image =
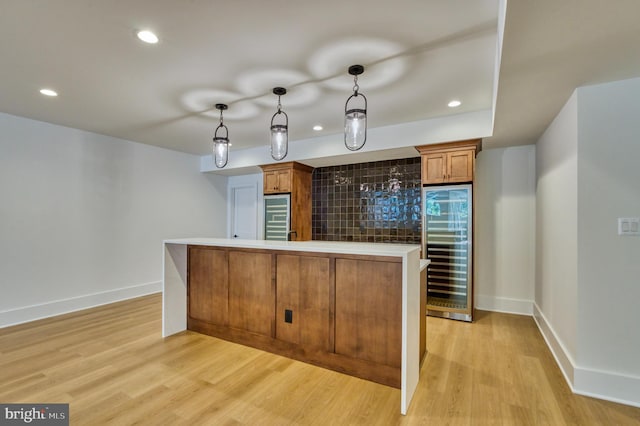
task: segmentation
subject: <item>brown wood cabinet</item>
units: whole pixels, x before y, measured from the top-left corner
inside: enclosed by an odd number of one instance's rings
[[[264,181],[263,186],[264,190],[264,194],[271,194],[286,193],[291,192],[292,180],[292,169],[287,169],[285,170],[273,170],[264,172]]]
[[[312,182],[312,167],[296,162],[285,162],[260,166],[263,171],[263,191],[265,195],[276,194],[289,193],[291,197],[290,230],[296,232],[292,235],[292,239],[300,241],[307,241],[312,239],[312,202],[311,198]]]
[[[481,148],[481,140],[472,140],[419,146],[415,148],[420,152],[422,160],[422,185],[434,184],[455,183],[473,182],[474,177],[475,161],[475,157]]]
[[[263,187],[264,194],[272,194],[289,193],[300,188],[295,187],[302,184],[308,175],[309,179],[313,168],[297,162],[286,162],[260,166],[264,172]],[[308,191],[312,190],[309,184]]]
[[[188,302],[187,329],[282,355],[387,385],[400,388],[401,383],[402,313],[402,257],[371,256],[225,247],[190,246],[188,247],[187,272]]]

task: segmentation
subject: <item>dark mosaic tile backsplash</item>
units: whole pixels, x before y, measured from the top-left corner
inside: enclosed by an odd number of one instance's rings
[[[421,236],[421,191],[420,158],[413,158],[318,168],[313,171],[312,180],[312,240],[399,243],[419,244]]]

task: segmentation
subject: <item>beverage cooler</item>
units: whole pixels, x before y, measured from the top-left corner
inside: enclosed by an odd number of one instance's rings
[[[280,195],[274,195],[264,196],[265,216],[265,240],[287,241],[291,237],[290,225],[291,201],[289,193]]]
[[[427,270],[427,315],[437,316],[472,322],[472,281],[473,277],[472,260],[473,223],[472,204],[472,184],[424,187],[422,195],[423,231],[423,256],[431,260]]]

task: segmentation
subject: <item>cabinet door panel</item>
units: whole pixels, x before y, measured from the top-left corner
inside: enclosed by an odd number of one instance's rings
[[[473,169],[474,151],[458,151],[449,153],[448,164],[448,182],[467,182],[473,180]]]
[[[264,183],[263,187],[264,193],[270,193],[277,192],[278,184],[278,174],[275,170],[271,172],[264,172]]]
[[[236,328],[265,335],[272,336],[275,316],[275,291],[272,273],[272,255],[267,253],[261,253],[229,251],[229,326]]]
[[[228,271],[227,254],[225,250],[208,249],[189,247],[189,262],[188,293],[189,301],[188,308],[190,317],[216,324],[223,325],[228,325]]]
[[[277,255],[276,338],[300,345],[305,348],[329,350],[331,320],[329,307],[330,301],[330,295],[329,258],[288,255]],[[285,322],[285,310],[292,310],[292,323]]]
[[[446,162],[447,158],[445,153],[435,153],[431,154],[423,155],[422,162],[422,168],[423,184],[441,183],[445,181],[446,167]]]
[[[394,367],[401,367],[401,332],[402,268],[401,263],[342,259],[336,259],[335,334],[335,352],[344,355]]]
[[[278,186],[277,188],[279,192],[291,192],[291,188],[292,172],[291,170],[282,170],[277,172],[278,176]]]

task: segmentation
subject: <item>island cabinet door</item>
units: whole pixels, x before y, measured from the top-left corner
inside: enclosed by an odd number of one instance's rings
[[[402,264],[396,262],[336,259],[335,284],[335,353],[393,367],[401,367],[402,313]]]
[[[197,247],[189,247],[188,254],[188,315],[192,318],[220,325],[228,325],[228,262],[226,250]]]
[[[332,351],[330,329],[332,321],[330,309],[330,260],[326,257],[303,256],[293,255],[278,255],[276,266],[277,274],[276,319],[276,338],[299,345],[306,349],[320,349],[324,351]]]
[[[272,272],[272,255],[268,253],[257,252],[229,251],[229,323],[230,327],[271,337],[275,337],[275,284]]]

